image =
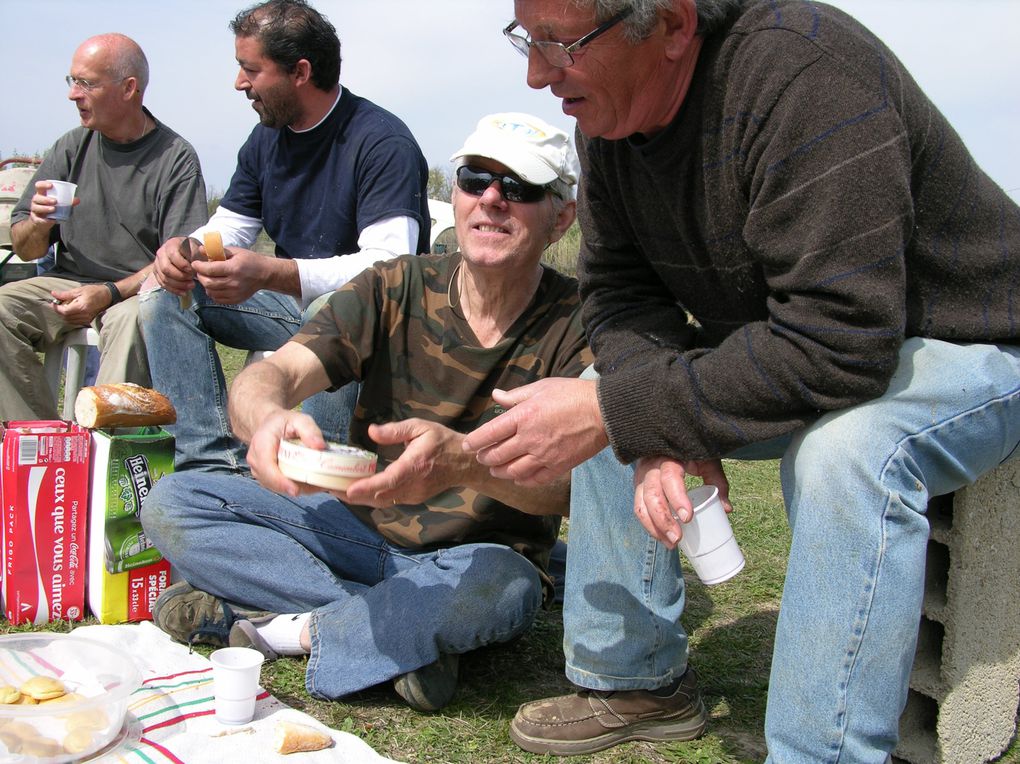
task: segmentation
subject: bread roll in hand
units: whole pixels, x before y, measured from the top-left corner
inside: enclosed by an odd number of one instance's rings
[[[221,261],[225,260],[225,253],[222,241],[222,237],[220,233],[216,231],[209,231],[203,234],[203,242],[207,259],[211,261]]]

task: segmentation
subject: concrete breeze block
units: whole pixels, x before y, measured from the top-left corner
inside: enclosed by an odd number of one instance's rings
[[[893,755],[914,764],[981,764],[1000,755],[1015,735],[1020,694],[1020,468],[1020,458],[982,476],[976,483],[951,495],[932,499],[928,508],[931,528],[928,548],[924,604],[907,705],[900,720],[900,742]]]

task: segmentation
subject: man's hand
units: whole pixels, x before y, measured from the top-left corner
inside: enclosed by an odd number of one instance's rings
[[[316,450],[324,449],[326,444],[321,432],[311,417],[289,409],[277,408],[263,418],[261,424],[251,438],[246,458],[254,478],[267,489],[290,496],[302,494],[324,492],[322,488],[292,481],[280,472],[278,464],[278,452],[281,439],[298,439],[303,445]]]
[[[605,448],[608,440],[598,404],[595,381],[569,378],[549,378],[509,391],[494,390],[493,399],[509,410],[467,436],[462,444],[465,450],[475,452],[479,462],[488,467],[494,477],[512,480],[520,485],[535,486],[547,484]]]
[[[728,482],[720,460],[711,460],[682,462],[666,457],[651,457],[638,460],[635,473],[634,512],[642,525],[651,536],[670,548],[675,547],[683,534],[682,524],[693,520],[693,510],[686,488],[684,479],[687,474],[701,477],[705,484],[714,485],[718,488],[720,500],[727,514],[733,510],[728,498]]]
[[[182,296],[193,288],[195,274],[191,266],[191,262],[180,252],[181,244],[185,237],[174,237],[164,242],[157,251],[153,271],[156,281],[169,292]],[[192,251],[198,250],[199,245],[198,240],[191,240]],[[149,283],[145,283],[143,290],[149,288]]]
[[[53,187],[52,183],[45,180],[35,182],[36,192],[30,200],[30,218],[32,222],[48,231],[57,221],[52,220],[48,217],[55,212],[57,205],[57,199],[46,195],[46,191]],[[80,204],[80,199],[76,196],[72,201],[72,207]]]
[[[22,260],[29,261],[40,259],[46,254],[49,248],[49,236],[53,227],[58,221],[51,220],[48,216],[54,212],[56,207],[56,199],[46,196],[46,191],[53,186],[49,181],[36,181],[36,192],[30,200],[29,217],[19,221],[11,227],[11,238],[14,250]],[[80,201],[77,197],[72,201],[72,206],[78,205]]]
[[[397,504],[419,504],[453,486],[466,485],[468,472],[480,469],[469,454],[465,454],[461,446],[464,436],[440,424],[416,418],[398,422],[370,425],[368,433],[374,442],[384,446],[404,443],[404,452],[382,471],[372,476],[355,481],[347,488],[345,500],[361,505],[381,507]]]
[[[220,304],[237,304],[246,300],[262,288],[267,288],[270,282],[269,265],[273,259],[247,249],[235,248],[225,248],[226,259],[222,261],[209,261],[204,259],[205,250],[203,245],[200,250],[202,260],[196,259],[191,266],[197,278],[211,299]]]
[[[65,290],[54,290],[50,292],[55,301],[53,308],[69,325],[84,327],[89,326],[96,317],[110,305],[111,299],[109,290],[102,284],[88,284]]]

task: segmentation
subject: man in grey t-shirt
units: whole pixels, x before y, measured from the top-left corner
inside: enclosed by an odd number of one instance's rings
[[[0,368],[0,420],[57,418],[57,410],[36,352],[60,341],[66,334],[91,324],[100,333],[101,359],[97,381],[149,383],[148,364],[137,321],[137,290],[151,269],[157,247],[167,238],[193,230],[208,218],[205,188],[198,159],[191,145],[152,116],[142,103],[149,67],[142,49],[131,39],[121,34],[105,34],[87,39],[75,51],[68,76],[69,98],[78,109],[82,125],[65,134],[52,147],[11,215],[13,250],[25,261],[40,259],[54,243],[58,254],[53,268],[41,276],[0,286],[0,354],[6,361]],[[75,205],[69,219],[58,222],[51,218],[57,202],[46,194],[53,179],[77,182]]]

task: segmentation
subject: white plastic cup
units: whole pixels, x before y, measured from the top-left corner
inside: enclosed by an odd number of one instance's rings
[[[714,585],[729,580],[743,569],[745,561],[734,535],[726,513],[719,498],[717,486],[703,485],[687,491],[695,514],[693,520],[682,525],[683,533],[678,545],[702,582],[707,585]]]
[[[57,205],[55,211],[49,215],[49,220],[60,221],[64,221],[69,219],[77,186],[73,183],[65,181],[55,180],[47,180],[53,186],[47,190],[46,196],[57,199]]]
[[[215,651],[209,656],[213,666],[213,684],[215,715],[216,719],[223,724],[234,725],[249,723],[254,716],[256,697],[259,686],[260,671],[264,658],[260,652],[251,648],[237,647],[227,647]]]

